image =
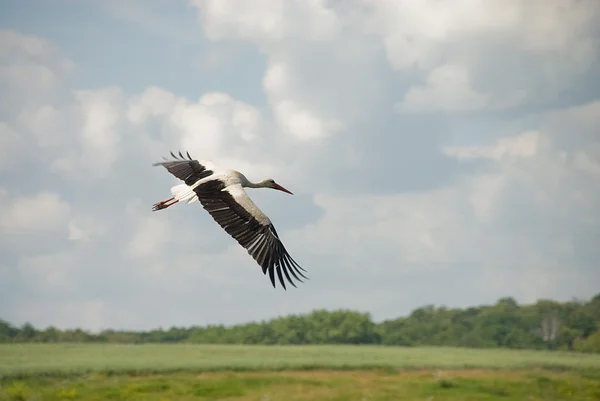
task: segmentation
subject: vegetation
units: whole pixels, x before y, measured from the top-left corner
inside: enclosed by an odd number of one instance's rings
[[[544,351],[496,349],[471,349],[444,347],[406,347],[331,345],[280,346],[161,344],[123,345],[117,344],[0,344],[0,377],[21,377],[44,376],[66,377],[88,374],[92,372],[106,372],[116,374],[143,374],[173,372],[200,372],[226,370],[245,371],[270,371],[326,369],[335,370],[358,369],[381,369],[404,370],[433,368],[438,369],[467,369],[471,368],[512,369],[596,370],[600,372],[600,355],[558,351]]]
[[[531,351],[499,349],[471,349],[444,347],[405,347],[334,345],[284,346],[161,344],[124,345],[119,344],[0,344],[0,401],[27,400],[215,400],[219,399],[236,400],[422,400],[426,399],[445,400],[597,400],[600,395],[600,355],[555,351]]]
[[[390,400],[500,400],[504,401],[521,400],[567,400],[590,401],[600,399],[600,376],[582,376],[567,372],[560,373],[515,371],[508,372],[467,370],[463,371],[418,371],[397,373],[380,371],[354,372],[313,371],[309,372],[247,372],[243,373],[219,372],[201,374],[181,373],[172,375],[126,376],[108,376],[100,374],[57,381],[39,377],[9,382],[0,388],[0,400],[90,400],[152,400],[156,401],[179,400],[288,400],[292,401],[309,400],[345,400],[352,401],[375,400],[381,401]]]
[[[303,344],[371,344],[409,346],[453,346],[473,348],[496,348],[570,350],[593,353],[600,353],[600,293],[587,302],[573,301],[561,303],[549,300],[541,300],[531,305],[518,305],[513,298],[502,298],[494,305],[457,309],[429,306],[416,309],[409,316],[377,323],[373,322],[369,314],[346,310],[331,311],[317,310],[305,315],[295,315],[277,318],[269,321],[242,324],[229,327],[218,325],[199,327],[160,329],[144,332],[109,330],[93,334],[80,329],[62,330],[52,327],[40,331],[29,324],[16,327],[0,319],[0,343],[55,342],[85,342],[134,344],[149,343],[236,344],[280,345]]]
[[[39,330],[29,324],[17,327],[0,320],[0,401],[27,400],[102,400],[106,399],[137,400],[328,400],[476,400],[600,400],[600,294],[586,302],[574,301],[561,303],[543,299],[532,305],[518,305],[512,298],[502,298],[494,305],[461,309],[427,306],[415,310],[409,316],[377,323],[373,322],[369,314],[346,310],[331,311],[317,310],[309,314],[277,318],[269,321],[237,325],[162,329],[143,332],[108,330],[99,333],[51,328]]]

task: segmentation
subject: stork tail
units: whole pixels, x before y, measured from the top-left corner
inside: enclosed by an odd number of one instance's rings
[[[180,184],[171,188],[171,192],[174,198],[180,202],[191,203],[198,200],[198,199],[194,191],[188,185],[184,184]]]

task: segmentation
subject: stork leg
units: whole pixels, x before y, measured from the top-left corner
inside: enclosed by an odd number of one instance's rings
[[[179,201],[174,199],[174,197],[170,197],[172,198],[158,202],[157,203],[153,205],[152,210],[155,211],[161,210],[173,205]]]

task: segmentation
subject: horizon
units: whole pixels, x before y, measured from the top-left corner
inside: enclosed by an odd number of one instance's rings
[[[274,316],[266,319],[242,321],[231,324],[215,323],[209,323],[202,325],[192,324],[187,326],[149,327],[135,330],[113,327],[100,328],[96,330],[86,330],[79,327],[60,327],[53,325],[42,327],[38,327],[28,321],[23,324],[29,324],[37,330],[41,331],[52,327],[62,331],[77,330],[81,329],[89,334],[96,335],[106,331],[125,332],[131,331],[137,332],[167,331],[174,328],[179,329],[205,328],[209,327],[220,326],[227,328],[231,328],[235,326],[239,326],[268,323],[279,319],[283,319],[291,317],[307,317],[313,313],[323,311],[328,313],[341,312],[353,312],[368,315],[371,322],[376,325],[380,325],[392,321],[410,318],[413,313],[418,310],[430,307],[436,309],[444,308],[448,310],[465,310],[473,308],[490,308],[498,305],[501,301],[515,298],[509,297],[501,297],[494,303],[473,305],[462,307],[450,307],[443,305],[426,304],[417,307],[406,314],[382,320],[376,320],[369,311],[344,308],[336,309],[315,309],[303,312]],[[517,307],[533,307],[543,301],[562,304],[571,303],[585,304],[590,302],[600,296],[600,292],[589,299],[579,299],[574,297],[570,300],[564,301],[559,301],[551,299],[543,298],[538,299],[531,303],[524,304],[517,302]],[[23,325],[18,326],[10,322],[5,320],[0,315],[0,322],[3,321],[14,327],[23,327]]]
[[[231,325],[323,309],[366,310],[377,321],[392,319],[424,305],[445,305],[450,308],[490,304],[505,296],[527,305],[539,299],[589,299],[600,292],[600,207],[600,2],[569,0],[539,4],[525,0],[457,1],[440,6],[437,1],[397,2],[266,0],[250,6],[243,0],[142,1],[54,2],[6,0],[0,14],[0,270],[0,317],[17,325],[75,327],[90,330],[111,326],[133,331],[149,327],[184,327],[214,323]],[[176,205],[156,214],[151,205],[170,196],[170,188],[181,182],[161,168],[150,165],[178,150],[240,172],[254,182],[269,176],[295,195],[258,189],[246,191],[274,225],[289,254],[305,269],[308,280],[286,290],[274,288],[256,263],[197,203]]]

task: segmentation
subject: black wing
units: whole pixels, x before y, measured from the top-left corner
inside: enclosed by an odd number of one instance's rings
[[[273,286],[275,288],[275,270],[283,288],[287,289],[282,274],[283,273],[291,285],[296,286],[290,277],[290,273],[297,280],[302,282],[298,275],[308,280],[299,270],[306,271],[296,263],[286,250],[277,233],[267,216],[263,214],[247,195],[240,185],[226,188],[220,180],[211,180],[198,186],[194,190],[203,206],[218,224],[238,242],[254,259],[261,267],[264,274],[268,273]]]
[[[191,156],[186,151],[187,159],[179,152],[180,159],[171,152],[170,152],[175,160],[171,161],[164,159],[167,161],[154,163],[153,166],[163,165],[171,174],[180,179],[190,186],[199,180],[213,174],[213,171],[208,169],[197,160],[192,160]]]

